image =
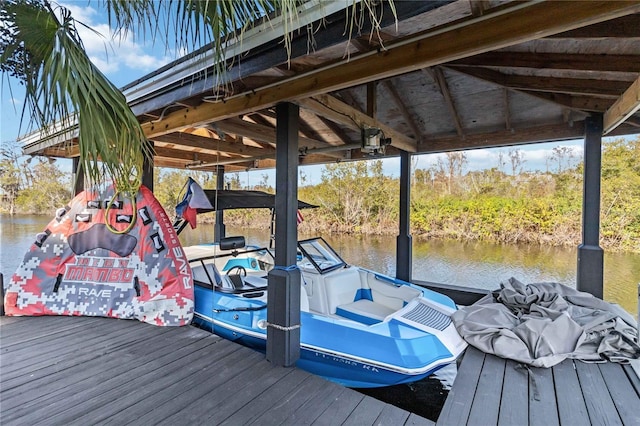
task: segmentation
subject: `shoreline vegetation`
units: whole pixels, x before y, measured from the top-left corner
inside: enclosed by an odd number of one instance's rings
[[[446,153],[432,168],[412,170],[410,223],[413,238],[478,241],[509,244],[530,244],[556,246],[577,246],[581,241],[583,162],[576,160],[571,148],[557,147],[547,161],[547,171],[524,172],[525,153],[517,148],[500,151],[496,167],[479,171],[465,171],[467,160],[464,151]],[[399,179],[383,175],[381,160],[329,164],[324,167],[319,185],[307,185],[303,169],[300,175],[299,198],[320,208],[303,210],[304,220],[299,226],[300,232],[385,235],[397,235]],[[640,136],[634,140],[617,139],[603,144],[601,194],[601,247],[607,251],[640,253]],[[4,150],[0,162],[1,211],[8,213],[50,214],[70,199],[70,179],[51,162],[41,159],[27,163],[14,154],[10,157]],[[192,176],[205,188],[215,188],[215,177],[206,173],[156,169],[154,193],[171,217],[187,176]],[[270,213],[264,209],[249,211],[226,211],[224,217],[225,223],[232,226],[267,229],[270,225]],[[252,189],[274,192],[266,173],[259,184],[249,188],[242,187],[239,173],[227,173],[224,184],[231,189]],[[214,214],[206,214],[198,219],[203,222],[214,222]]]

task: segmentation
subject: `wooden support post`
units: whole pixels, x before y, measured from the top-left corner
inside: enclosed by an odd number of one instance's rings
[[[587,118],[585,122],[584,161],[583,204],[582,243],[578,247],[577,272],[577,290],[588,292],[599,298],[603,298],[603,251],[599,244],[600,208],[601,144],[603,125],[603,114],[596,114]]]
[[[154,186],[154,164],[153,157],[148,159],[145,155],[143,162],[142,179],[142,184],[146,187],[153,192]],[[154,141],[147,141],[152,152],[154,148]]]
[[[399,233],[397,239],[396,262],[396,278],[410,282],[412,277],[412,238],[410,234],[410,154],[405,151],[401,151],[400,156],[400,186],[399,209]]]
[[[84,189],[85,178],[84,169],[80,161],[80,157],[74,157],[72,160],[73,187],[74,196],[80,194]]]
[[[214,241],[219,243],[223,237],[225,239],[226,229],[224,222],[224,210],[217,210],[215,214]],[[216,175],[216,190],[224,190],[224,173],[225,171],[224,166],[217,166]]]
[[[276,204],[275,209],[276,219],[275,242],[276,246],[275,267],[268,275],[268,290],[267,337],[266,358],[273,364],[279,366],[293,366],[300,357],[300,272],[297,268],[296,256],[297,252],[297,229],[296,214],[298,206],[297,200],[298,156],[298,128],[299,110],[298,106],[290,103],[281,103],[276,106],[277,123],[276,128]]]

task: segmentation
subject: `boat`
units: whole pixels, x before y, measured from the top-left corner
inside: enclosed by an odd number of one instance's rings
[[[300,359],[296,362],[297,367],[348,387],[365,388],[388,386],[421,380],[456,360],[467,346],[456,330],[449,316],[458,308],[448,296],[373,271],[347,264],[322,236],[298,241],[297,268],[301,271],[300,324]],[[183,247],[190,264],[195,286],[195,302],[194,323],[222,337],[263,352],[266,348],[268,274],[274,267],[274,256],[271,248],[247,245],[244,236],[221,238],[219,242]],[[229,190],[221,191],[207,190],[212,205],[234,207],[228,201],[235,196],[247,208],[251,203],[246,191],[239,197],[230,194]],[[274,206],[274,195],[262,193],[260,207],[264,207],[265,196],[272,198],[268,205]]]

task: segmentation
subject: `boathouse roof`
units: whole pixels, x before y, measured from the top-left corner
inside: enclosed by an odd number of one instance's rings
[[[380,157],[398,155],[400,149],[414,154],[583,138],[585,117],[603,113],[605,135],[640,134],[640,1],[441,1],[395,1],[395,16],[385,1],[380,32],[372,32],[367,24],[349,40],[344,2],[309,1],[301,7],[289,61],[282,43],[282,24],[277,17],[247,33],[242,41],[229,40],[229,68],[225,88],[215,90],[211,53],[206,47],[181,58],[122,88],[147,137],[155,144],[155,166],[212,170],[219,164],[229,170],[275,168],[275,105],[283,100],[300,105],[300,165],[370,158],[361,148],[363,128],[379,128],[391,144]],[[65,129],[45,137],[36,133],[23,138],[25,153],[61,157],[79,156],[74,129]],[[314,28],[311,45],[305,28]]]

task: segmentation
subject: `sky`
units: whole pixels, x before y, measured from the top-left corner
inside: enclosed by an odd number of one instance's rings
[[[117,87],[121,87],[180,57],[176,52],[167,52],[163,45],[152,46],[150,42],[145,44],[143,40],[136,40],[132,35],[119,41],[112,41],[111,33],[107,23],[106,13],[100,8],[98,2],[76,1],[59,3],[70,9],[74,18],[94,30],[99,34],[78,25],[78,30],[91,60]],[[19,132],[20,113],[24,102],[23,88],[13,80],[8,86],[6,76],[2,76],[1,101],[0,142],[4,144],[14,140],[28,129],[25,123]],[[583,140],[570,141],[518,146],[524,157],[523,169],[530,171],[545,171],[553,148],[559,146],[570,147],[577,160],[582,160]],[[499,149],[479,149],[467,151],[467,164],[464,171],[482,170],[498,166],[500,150],[506,156],[508,148]],[[275,186],[275,173],[271,171],[252,171],[240,174],[240,181],[249,186],[258,184],[267,172],[269,185]],[[437,162],[444,154],[414,155],[414,168],[427,169]],[[322,166],[305,166],[300,168],[307,178],[306,184],[319,184]],[[390,176],[399,176],[399,158],[383,159],[383,171]],[[70,162],[60,161],[61,167],[70,167]]]

